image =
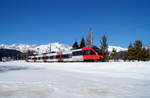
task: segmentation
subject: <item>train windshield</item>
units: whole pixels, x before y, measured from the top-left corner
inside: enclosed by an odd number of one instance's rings
[[[31,57],[26,58],[29,59],[31,59]]]
[[[102,51],[96,46],[91,47],[99,54],[101,55],[102,53]]]

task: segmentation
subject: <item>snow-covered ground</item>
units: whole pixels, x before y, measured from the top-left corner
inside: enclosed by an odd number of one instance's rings
[[[85,63],[29,63],[22,61],[18,61],[20,62],[0,62],[0,98],[150,98],[150,62],[113,62]]]

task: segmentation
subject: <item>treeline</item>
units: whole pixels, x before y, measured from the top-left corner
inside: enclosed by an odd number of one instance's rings
[[[33,51],[29,50],[23,53],[19,51],[10,49],[0,49],[0,61],[4,61],[15,60],[24,60],[29,56],[30,56],[34,55],[35,51]]]
[[[79,45],[77,41],[76,41],[73,43],[72,48],[73,49],[78,49],[86,47],[85,40],[82,36],[81,42],[80,40],[80,44]]]
[[[128,47],[128,51],[126,57],[125,56],[124,60],[132,60],[145,61],[150,60],[150,49],[143,48],[142,45],[142,41],[140,40],[136,40],[133,45],[131,42]]]
[[[133,44],[131,43],[129,44],[128,49],[129,50],[125,51],[116,52],[116,51],[114,48],[113,50],[110,54],[109,59],[112,59],[117,61],[117,60],[121,59],[125,61],[136,61],[134,60],[141,61],[146,61],[150,60],[150,48],[146,48],[142,47],[142,41],[140,40],[136,40]]]
[[[6,59],[13,60],[17,60],[21,59],[21,54],[23,54],[19,51],[10,49],[0,49],[0,61],[5,60],[3,59],[8,60]]]
[[[29,57],[27,56],[32,56],[36,54],[34,54],[35,52],[36,51],[28,50],[26,52],[22,53],[21,58],[23,60],[25,60]]]
[[[100,45],[96,47],[98,47],[101,54],[104,55],[105,58],[104,61],[114,60],[115,61],[121,60],[128,61],[136,61],[134,60],[141,61],[146,61],[150,60],[150,48],[143,48],[142,42],[141,40],[137,40],[133,43],[130,43],[128,47],[128,50],[126,51],[121,51],[117,52],[117,51],[114,47],[111,53],[110,51],[109,53],[108,49],[108,45],[107,40],[108,40],[106,36],[104,34],[100,39]],[[90,47],[95,46],[91,43],[87,45],[87,43],[92,42],[91,40],[94,39],[89,37],[85,39],[82,37],[80,42],[79,45],[77,41],[76,41],[73,43],[72,48],[73,49],[77,49],[86,47]]]

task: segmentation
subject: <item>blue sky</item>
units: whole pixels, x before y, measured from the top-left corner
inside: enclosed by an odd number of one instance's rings
[[[150,44],[150,0],[0,0],[0,44],[12,44],[17,43],[32,44],[46,44],[50,42],[58,42],[70,45],[75,41],[80,41],[81,37],[85,37],[89,27],[92,27],[94,34],[94,44],[100,45],[99,40],[101,36],[105,34],[108,38],[108,45],[114,45],[118,46],[127,47],[130,42],[134,42],[136,40],[142,40],[145,47]]]

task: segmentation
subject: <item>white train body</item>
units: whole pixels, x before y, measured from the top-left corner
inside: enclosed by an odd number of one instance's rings
[[[97,51],[92,48],[81,48],[83,49],[79,49],[67,51],[62,52],[50,53],[43,54],[34,56],[29,56],[27,60],[29,62],[70,62],[75,61],[73,62],[78,61],[93,61],[102,60],[104,59],[103,55],[99,54],[98,53]]]

